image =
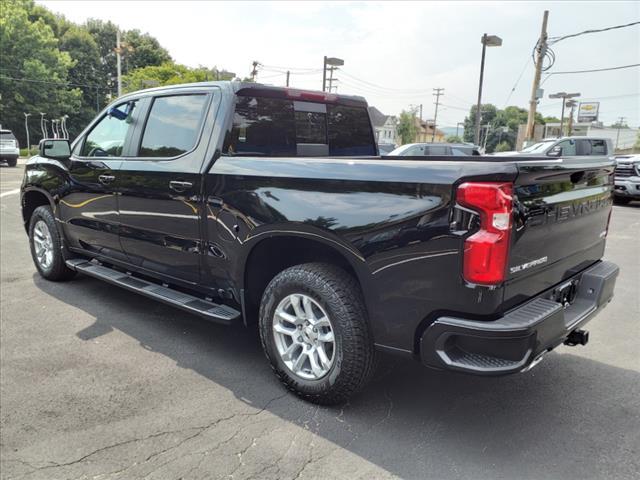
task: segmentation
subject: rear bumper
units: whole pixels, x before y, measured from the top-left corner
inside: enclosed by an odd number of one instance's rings
[[[635,198],[640,198],[640,177],[633,177],[629,178],[615,178],[614,194],[618,196],[624,197]]]
[[[427,366],[483,375],[502,375],[526,370],[545,353],[562,344],[571,332],[581,327],[590,320],[612,299],[615,283],[619,270],[612,262],[601,261],[562,283],[574,282],[577,288],[574,300],[566,307],[554,299],[557,287],[545,292],[494,321],[480,321],[451,317],[441,317],[429,326],[420,339],[421,360]]]
[[[14,151],[16,152],[4,150],[6,151],[0,151],[0,160],[15,160],[20,157],[19,156],[19,151]]]

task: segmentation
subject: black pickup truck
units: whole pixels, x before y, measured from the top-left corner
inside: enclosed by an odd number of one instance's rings
[[[614,160],[606,157],[513,158],[505,157],[379,157],[364,98],[232,82],[214,82],[145,90],[121,97],[104,111],[73,141],[43,139],[39,155],[28,160],[22,190],[22,211],[35,265],[45,279],[63,281],[78,271],[223,324],[241,323],[259,330],[264,350],[277,376],[290,390],[311,401],[326,404],[343,402],[364,385],[372,373],[377,349],[411,357],[430,367],[484,375],[498,375],[526,371],[559,344],[586,344],[589,334],[581,327],[612,299],[618,266],[602,260],[611,212]]]

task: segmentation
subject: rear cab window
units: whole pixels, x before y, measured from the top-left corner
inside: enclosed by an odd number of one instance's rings
[[[227,155],[290,156],[375,156],[377,152],[366,106],[354,106],[280,98],[272,98],[255,95],[237,95],[232,127],[226,135],[222,153]]]

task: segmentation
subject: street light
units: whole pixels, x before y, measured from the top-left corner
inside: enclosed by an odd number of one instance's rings
[[[30,155],[30,139],[28,125],[28,117],[32,114],[24,112],[23,112],[25,119],[25,126],[27,142],[27,157],[31,156]]]
[[[327,66],[331,66],[331,72],[333,75],[333,70],[337,67],[344,65],[344,60],[336,57],[330,57],[324,56],[323,65],[323,79],[322,92],[326,91],[326,76]]]
[[[561,137],[563,134],[563,125],[564,119],[565,103],[567,99],[578,97],[582,94],[579,93],[573,93],[559,92],[548,96],[552,99],[557,99],[562,98],[562,106],[560,128],[560,135],[557,137]]]
[[[488,35],[485,33],[481,38],[482,48],[481,65],[480,72],[478,96],[474,136],[474,144],[479,145],[480,133],[481,100],[482,92],[483,78],[486,47],[498,47],[502,45],[502,39],[495,35]]]

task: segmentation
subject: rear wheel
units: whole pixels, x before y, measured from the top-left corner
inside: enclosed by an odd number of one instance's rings
[[[30,219],[29,230],[30,247],[33,260],[41,276],[49,280],[57,281],[70,279],[77,273],[66,266],[62,252],[62,243],[58,232],[53,214],[49,206],[39,206],[34,211]]]
[[[15,167],[17,164],[17,158],[12,158],[14,159],[9,158],[11,159],[7,159],[7,163],[9,167]]]
[[[263,348],[278,378],[291,390],[302,398],[321,404],[338,404],[344,402],[364,386],[373,372],[375,351],[367,323],[366,312],[361,293],[355,280],[343,270],[328,264],[310,263],[288,268],[274,277],[265,290],[260,309],[260,332]]]

